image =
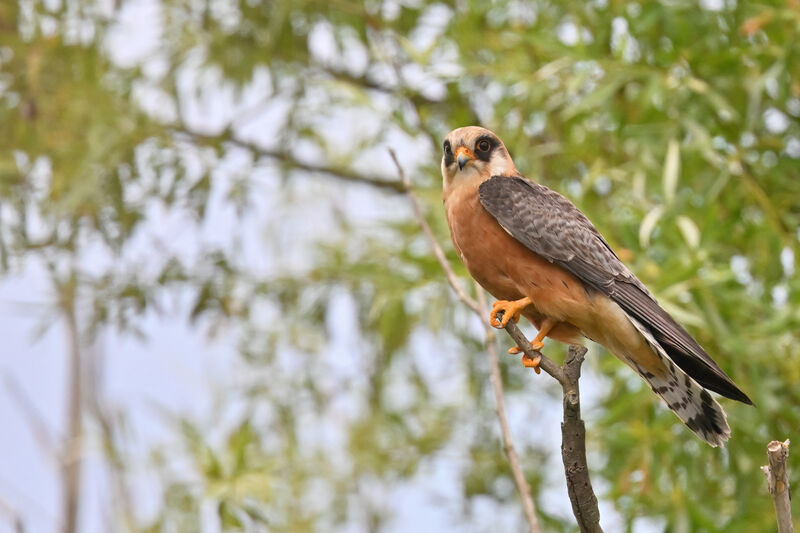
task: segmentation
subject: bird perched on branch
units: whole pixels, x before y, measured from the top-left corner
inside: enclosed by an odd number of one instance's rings
[[[685,330],[665,311],[637,277],[622,262],[587,217],[565,197],[519,174],[504,144],[494,133],[479,127],[463,127],[450,132],[444,141],[442,165],[444,205],[453,243],[472,277],[496,298],[489,319],[492,325],[499,328],[523,315],[539,330],[531,345],[538,351],[545,337],[579,345],[584,337],[599,342],[638,373],[692,431],[712,446],[721,445],[731,436],[725,413],[708,391],[752,405],[750,400]],[[523,356],[521,363],[538,371],[539,360]],[[520,353],[517,346],[508,353]]]

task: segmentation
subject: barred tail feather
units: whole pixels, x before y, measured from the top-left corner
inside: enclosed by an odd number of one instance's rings
[[[699,437],[713,447],[722,446],[730,438],[730,430],[724,410],[712,397],[709,392],[681,369],[669,358],[664,349],[647,329],[634,318],[628,316],[634,326],[644,337],[667,369],[666,376],[656,376],[638,364],[629,357],[625,356],[626,362],[639,373],[646,382],[651,386],[652,390],[662,398],[670,409]]]

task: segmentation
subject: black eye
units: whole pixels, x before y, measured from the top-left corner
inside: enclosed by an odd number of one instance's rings
[[[477,150],[483,152],[488,152],[491,146],[489,141],[485,139],[482,139],[477,143],[476,148]]]

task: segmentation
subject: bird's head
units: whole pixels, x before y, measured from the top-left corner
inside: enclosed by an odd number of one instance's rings
[[[445,187],[456,184],[466,178],[478,178],[482,181],[496,175],[510,176],[517,173],[510,155],[502,142],[492,131],[476,126],[469,126],[453,130],[446,136],[443,145],[442,172]]]

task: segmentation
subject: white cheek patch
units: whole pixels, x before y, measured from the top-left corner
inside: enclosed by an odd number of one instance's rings
[[[497,153],[495,153],[490,160],[489,165],[490,175],[493,176],[503,175],[507,175],[511,169],[510,160]]]

